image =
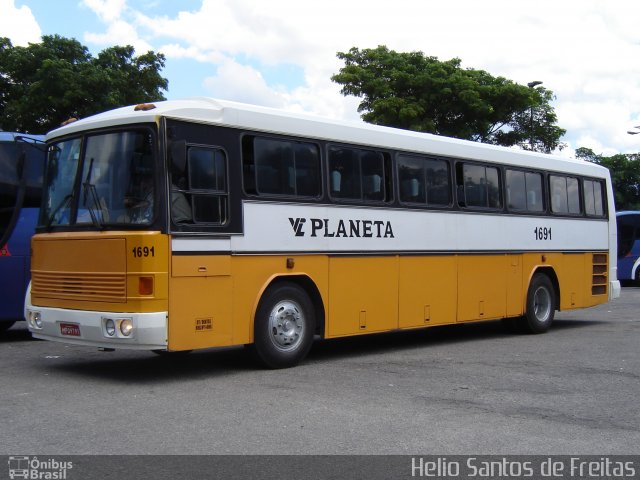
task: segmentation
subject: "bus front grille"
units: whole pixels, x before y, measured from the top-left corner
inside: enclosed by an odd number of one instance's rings
[[[126,274],[120,273],[61,272],[32,271],[32,295],[45,298],[65,299],[72,300],[104,302],[126,302]]]

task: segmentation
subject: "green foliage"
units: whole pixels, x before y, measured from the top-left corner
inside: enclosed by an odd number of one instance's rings
[[[79,118],[121,106],[164,99],[162,91],[168,88],[168,80],[160,76],[160,70],[164,67],[165,57],[151,51],[136,57],[132,46],[116,46],[105,49],[94,58],[85,47],[76,40],[55,35],[42,37],[42,42],[25,47],[13,46],[8,38],[0,38],[0,129],[30,133],[44,133],[59,126],[64,121],[72,117]]]
[[[611,175],[616,207],[617,210],[640,210],[640,154],[618,154],[608,157],[596,154],[589,148],[581,147],[576,150],[576,157],[583,160],[592,162],[605,167],[609,169]]]
[[[366,122],[507,146],[520,145],[524,148],[547,152],[563,146],[559,140],[566,131],[555,125],[557,118],[550,104],[554,97],[552,92],[541,87],[535,88],[520,85],[502,77],[494,77],[482,70],[463,69],[459,58],[442,61],[419,52],[399,53],[382,46],[373,49],[351,48],[348,53],[340,52],[336,55],[346,63],[331,79],[342,86],[341,93],[362,98],[358,110]]]

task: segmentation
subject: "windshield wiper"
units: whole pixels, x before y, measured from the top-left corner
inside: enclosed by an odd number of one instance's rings
[[[103,217],[103,212],[100,203],[95,185],[87,182],[83,183],[84,191],[84,206],[88,209],[92,222],[97,228],[102,229],[104,228]],[[87,196],[90,196],[90,204],[88,204],[87,200]],[[98,208],[100,212],[98,215]]]
[[[97,208],[100,208],[100,217],[104,216],[103,215],[95,185],[90,182],[95,158],[91,157],[85,181],[83,184],[84,192],[83,204],[88,209],[93,225],[100,229],[105,228],[101,218],[98,218]],[[88,205],[87,198],[89,195],[91,198],[92,205]]]

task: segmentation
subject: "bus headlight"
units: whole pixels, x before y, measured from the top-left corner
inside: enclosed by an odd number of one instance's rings
[[[118,318],[102,317],[102,325],[103,335],[108,338],[118,338],[122,339],[127,338],[131,338],[133,334],[133,322],[132,318]]]
[[[128,337],[130,336],[133,330],[133,326],[132,321],[131,319],[122,319],[120,322],[120,332],[121,332],[123,336]]]
[[[105,330],[108,336],[112,337],[114,336],[116,332],[116,328],[115,323],[113,319],[106,319],[105,324]]]
[[[33,311],[29,310],[28,313],[28,318],[29,324],[32,328],[41,329],[42,329],[42,322],[41,313],[37,311]]]

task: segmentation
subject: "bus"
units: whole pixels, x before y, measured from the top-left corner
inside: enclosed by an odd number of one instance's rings
[[[30,457],[26,456],[10,456],[8,461],[9,475],[10,480],[13,480],[19,478],[28,479],[30,470]]]
[[[640,211],[622,211],[617,213],[618,253],[617,264],[619,280],[640,282]]]
[[[49,133],[43,200],[36,234],[32,241],[32,282],[24,308],[33,337],[107,349],[137,349],[172,352],[245,344],[266,368],[294,367],[306,356],[315,337],[324,339],[483,320],[513,319],[524,329],[537,334],[547,331],[557,311],[601,305],[621,293],[616,273],[616,223],[609,171],[592,163],[354,122],[336,121],[207,98],[196,98],[124,107],[71,123]]]
[[[18,320],[24,320],[23,314],[25,293],[30,279],[30,241],[36,226],[41,198],[41,190],[44,162],[44,149],[38,146],[44,140],[44,136],[0,131],[0,332],[4,332]]]

